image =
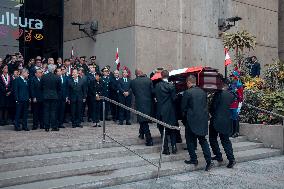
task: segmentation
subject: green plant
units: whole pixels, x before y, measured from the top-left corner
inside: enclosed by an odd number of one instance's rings
[[[224,32],[223,35],[223,45],[230,50],[230,49],[234,49],[235,51],[235,56],[234,61],[238,64],[234,64],[240,68],[242,62],[244,62],[244,50],[247,49],[254,49],[254,48],[256,44],[256,37],[245,30],[241,31],[237,31],[236,33],[228,33]]]
[[[283,62],[279,60],[275,60],[272,64],[265,64],[266,70],[264,73],[264,77],[266,82],[266,86],[270,88],[272,90],[277,90],[284,89],[284,62]]]

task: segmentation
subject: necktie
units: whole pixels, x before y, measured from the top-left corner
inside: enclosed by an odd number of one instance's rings
[[[61,75],[61,82],[63,85],[63,77]]]

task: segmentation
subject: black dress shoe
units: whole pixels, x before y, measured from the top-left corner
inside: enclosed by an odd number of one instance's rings
[[[138,137],[143,140],[144,138],[144,134],[142,134],[140,133]]]
[[[21,129],[19,128],[15,128],[15,131],[21,131]]]
[[[190,160],[185,160],[184,163],[189,164],[191,164],[197,166],[198,164],[198,160],[194,161]]]
[[[206,166],[205,171],[209,171],[213,166],[215,164],[211,161],[209,162],[207,162]]]
[[[122,123],[120,120],[119,125],[123,125],[123,121]]]
[[[164,149],[162,153],[162,154],[169,155],[170,155],[170,153],[169,149]]]
[[[216,156],[215,156],[210,159],[215,160],[219,162],[223,162],[223,158],[222,157],[220,158]]]
[[[28,128],[23,128],[24,131],[30,131],[30,129]]]
[[[59,131],[59,128],[52,128],[51,132],[52,131]]]
[[[177,148],[175,144],[173,147],[172,145],[172,153],[175,154],[177,153]]]
[[[37,127],[32,127],[32,130],[37,130],[39,128]]]
[[[88,122],[92,122],[92,119],[90,118],[88,118]]]
[[[103,127],[99,124],[97,124],[98,127]]]
[[[48,132],[49,132],[49,128],[46,128],[45,131]]]
[[[72,125],[72,128],[76,128],[76,125]]]
[[[147,146],[153,146],[153,141],[149,141],[144,144]]]
[[[126,124],[127,125],[132,125],[131,122],[127,121]]]
[[[177,137],[179,138],[176,139],[176,143],[182,143],[182,138]]]
[[[228,166],[227,164],[227,168],[233,168],[236,163],[234,159],[233,161],[229,161]]]
[[[83,125],[79,124],[78,127],[83,128]]]

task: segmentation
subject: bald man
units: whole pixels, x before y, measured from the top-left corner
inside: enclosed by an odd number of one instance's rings
[[[151,80],[139,69],[138,68],[135,72],[136,78],[131,82],[131,86],[130,86],[135,97],[135,105],[137,110],[149,116],[151,116],[152,109],[153,89],[153,85]],[[149,123],[149,120],[138,115],[137,119],[140,125],[139,134],[139,138],[144,139],[144,134],[146,138],[146,146],[153,146],[153,143],[148,123]]]

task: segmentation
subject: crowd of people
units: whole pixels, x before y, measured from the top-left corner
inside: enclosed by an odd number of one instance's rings
[[[131,80],[129,71],[126,66],[121,72],[117,70],[111,71],[109,65],[101,69],[96,62],[96,56],[91,56],[88,64],[85,56],[75,59],[64,59],[58,58],[55,63],[53,58],[44,59],[39,56],[30,60],[25,66],[23,57],[19,52],[0,60],[1,75],[0,84],[0,120],[2,125],[13,123],[16,131],[29,131],[27,120],[30,106],[33,117],[32,130],[43,129],[47,132],[52,131],[59,131],[60,128],[64,128],[63,123],[69,122],[67,117],[71,117],[72,128],[83,127],[84,116],[88,122],[93,122],[93,127],[101,127],[102,113],[102,101],[99,96],[104,96],[129,107],[132,107],[132,97],[135,97],[135,109],[145,114],[171,125],[178,127],[180,116],[185,127],[185,136],[190,159],[185,161],[186,164],[198,165],[196,152],[198,138],[206,161],[206,170],[210,170],[213,164],[211,160],[224,161],[216,137],[219,135],[227,157],[229,161],[228,168],[232,168],[235,163],[232,146],[229,137],[238,134],[238,116],[242,99],[242,85],[239,79],[239,72],[235,69],[231,77],[234,82],[229,84],[225,80],[223,89],[215,92],[210,106],[208,109],[207,93],[196,85],[196,78],[191,75],[186,80],[188,90],[183,92],[179,111],[177,107],[177,96],[174,84],[168,81],[169,77],[169,71],[162,69],[158,69],[154,72],[161,72],[161,79],[154,82],[139,69],[135,70],[136,79]],[[130,112],[106,101],[105,106],[106,120],[113,121],[120,125],[131,125]],[[177,130],[167,129],[163,149],[163,154],[170,155],[169,142],[172,148],[171,153],[177,153],[176,143],[181,143],[181,133]],[[146,139],[146,146],[152,146],[153,142],[149,126],[150,120],[137,115],[137,120],[140,125],[139,138]],[[209,118],[209,142],[215,157],[211,157],[209,145],[205,137],[208,133],[208,124]],[[158,125],[162,137],[164,126]],[[181,115],[177,114],[180,110]]]
[[[85,55],[75,60],[69,59],[63,61],[59,57],[55,63],[54,58],[42,59],[39,55],[34,59],[29,60],[27,65],[24,64],[24,60],[19,52],[5,58],[4,60],[0,59],[1,77],[0,83],[1,91],[0,114],[0,124],[3,125],[14,123],[16,131],[24,130],[29,131],[27,120],[30,106],[33,117],[33,122],[32,129],[35,130],[39,128],[42,129],[56,131],[60,128],[64,128],[63,123],[68,121],[68,115],[71,117],[72,127],[81,127],[84,120],[85,112],[87,109],[87,122],[94,122],[94,127],[101,127],[100,122],[102,118],[101,112],[102,104],[98,96],[105,96],[129,106],[131,105],[131,96],[129,70],[124,69],[121,76],[118,70],[110,72],[110,66],[107,66],[102,69],[96,64],[96,57],[91,55],[89,65],[86,61]],[[130,118],[130,112],[122,110],[118,112],[118,107],[110,104],[106,103],[107,120],[110,120],[110,113],[114,122],[118,121],[121,126],[125,120],[127,125],[131,125]]]

